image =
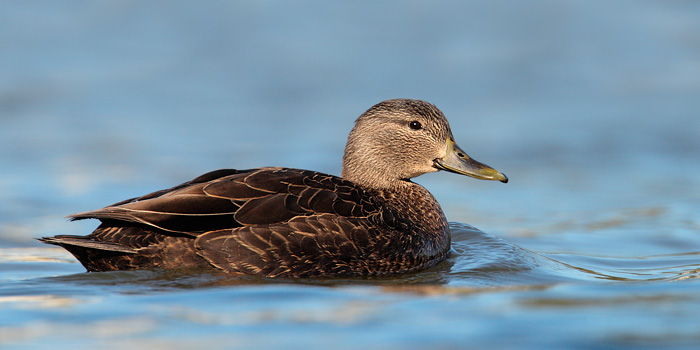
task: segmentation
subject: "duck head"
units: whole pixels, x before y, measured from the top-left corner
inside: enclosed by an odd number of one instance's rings
[[[398,181],[410,179],[426,173],[443,170],[480,179],[507,182],[508,178],[502,173],[469,157],[455,142],[447,120],[441,111],[434,105],[424,101],[407,99],[394,99],[381,102],[370,108],[357,119],[348,139],[343,159],[342,177],[360,184],[375,188],[389,188]]]

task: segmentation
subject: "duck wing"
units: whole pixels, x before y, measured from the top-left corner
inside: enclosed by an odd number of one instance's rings
[[[243,175],[246,171],[227,169],[214,171],[203,175],[193,180],[171,188],[155,192],[139,197],[128,199],[100,209],[69,215],[70,220],[77,220],[95,218],[110,226],[136,225],[153,229],[157,232],[163,231],[195,236],[199,233],[215,229],[238,226],[233,219],[233,215],[239,207],[229,199],[210,196],[203,190],[208,184],[228,178]]]
[[[175,187],[119,202],[101,209],[70,215],[71,220],[95,218],[103,223],[89,236],[61,236],[42,238],[43,242],[62,246],[70,251],[91,271],[160,267],[172,268],[213,266],[226,271],[268,276],[304,276],[366,274],[373,252],[390,241],[386,231],[394,231],[397,222],[393,213],[358,186],[339,177],[311,171],[283,168],[262,168],[247,170],[217,170]]]
[[[159,232],[170,232],[175,234],[196,237],[205,232],[256,225],[268,225],[285,222],[297,216],[308,216],[327,213],[343,217],[366,217],[380,213],[379,207],[360,187],[338,177],[317,172],[285,168],[261,168],[248,170],[217,170],[175,187],[124,201],[96,210],[68,216],[73,220],[93,218],[121,226],[130,223]],[[389,218],[394,218],[389,214],[384,214]]]

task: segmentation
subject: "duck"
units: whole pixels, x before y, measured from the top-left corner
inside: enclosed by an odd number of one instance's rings
[[[437,200],[426,188],[410,180],[426,173],[445,171],[484,180],[508,181],[506,175],[470,157],[456,143],[446,117],[435,105],[422,100],[393,99],[377,103],[358,117],[347,139],[340,176],[293,168],[265,167],[245,170],[223,169],[212,171],[180,185],[116,203],[100,209],[69,215],[70,220],[97,219],[100,225],[88,236],[62,235],[39,238],[41,242],[62,247],[72,254],[88,272],[152,269],[207,271],[275,278],[375,277],[412,273],[435,266],[450,256],[451,237],[447,219]]]

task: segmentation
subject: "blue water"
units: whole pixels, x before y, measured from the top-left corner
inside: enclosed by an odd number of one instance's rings
[[[542,0],[526,2],[437,1],[431,2],[278,3],[261,1],[188,3],[165,1],[19,2],[0,5],[0,347],[24,349],[165,348],[175,349],[226,348],[512,348],[531,349],[554,348],[696,348],[700,341],[700,63],[700,4],[688,1],[619,1],[614,3]],[[506,173],[511,180],[507,185],[441,173],[416,178],[438,198],[451,224],[454,251],[450,260],[421,273],[380,280],[275,280],[210,274],[196,275],[157,271],[87,273],[66,251],[34,241],[41,236],[90,233],[96,222],[66,222],[64,216],[178,184],[213,169],[288,166],[339,174],[344,142],[355,118],[374,103],[397,96],[432,101],[446,113],[458,143],[472,156]]]

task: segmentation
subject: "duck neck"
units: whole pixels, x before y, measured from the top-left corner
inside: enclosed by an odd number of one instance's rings
[[[375,169],[365,169],[360,173],[348,170],[348,167],[344,166],[340,176],[345,179],[353,182],[361,186],[369,189],[386,190],[390,190],[396,188],[401,187],[403,181],[395,179],[391,179]]]
[[[380,196],[386,200],[386,204],[393,208],[399,213],[406,216],[410,222],[419,222],[430,223],[430,227],[422,228],[428,231],[437,230],[443,226],[447,222],[441,207],[432,194],[426,189],[420,185],[407,180],[400,180],[394,182],[390,188],[380,189],[375,190],[380,193]]]
[[[390,189],[402,185],[403,180],[397,178],[386,165],[382,164],[376,160],[384,158],[373,155],[377,151],[370,148],[364,148],[359,146],[355,143],[349,142],[343,157],[343,164],[341,176],[345,179],[367,188],[378,189]],[[351,140],[353,135],[351,133]]]

